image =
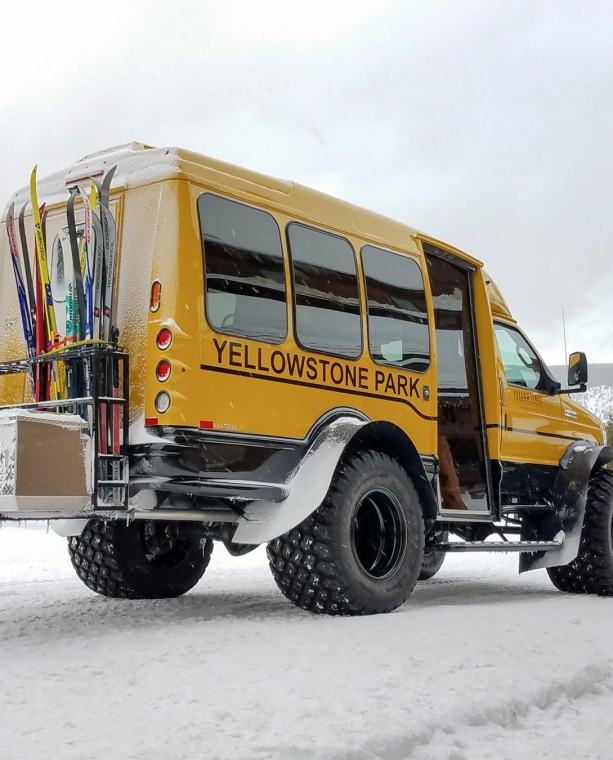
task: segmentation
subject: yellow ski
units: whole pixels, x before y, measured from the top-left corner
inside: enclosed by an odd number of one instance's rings
[[[42,228],[42,224],[37,194],[36,181],[37,165],[32,170],[30,181],[31,200],[33,209],[35,228],[36,246],[37,256],[42,286],[44,293],[44,307],[47,330],[47,339],[48,347],[57,341],[57,329],[54,306],[52,297],[46,251]]]
[[[37,165],[32,170],[30,181],[30,189],[34,220],[36,249],[42,288],[46,328],[46,337],[47,349],[51,348],[58,340],[57,326],[50,282],[46,249],[42,227],[42,223],[36,185]],[[64,371],[58,367],[58,371],[52,379],[52,397],[61,398],[65,395]]]

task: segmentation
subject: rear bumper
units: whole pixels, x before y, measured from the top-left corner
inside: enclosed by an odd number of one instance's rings
[[[250,502],[256,500],[281,502],[290,494],[287,485],[293,472],[298,468],[308,449],[308,443],[279,439],[262,439],[254,437],[213,433],[192,428],[156,428],[160,443],[149,442],[130,446],[130,490],[132,496],[145,489],[198,496],[204,501]]]
[[[316,509],[325,497],[342,454],[356,432],[368,422],[355,417],[344,416],[331,421],[314,433],[307,442],[223,436],[192,430],[164,430],[164,439],[159,443],[150,442],[131,447],[131,486],[135,496],[144,489],[196,495],[198,508],[209,509],[219,505],[232,508],[238,517],[233,541],[246,544],[259,544],[273,539],[297,525]]]

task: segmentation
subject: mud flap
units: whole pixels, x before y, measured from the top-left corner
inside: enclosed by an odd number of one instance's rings
[[[520,573],[535,569],[569,564],[576,558],[579,549],[587,499],[589,481],[593,469],[613,460],[613,448],[582,441],[578,441],[570,446],[560,461],[559,469],[554,485],[552,497],[554,512],[526,514],[522,521],[521,540],[553,541],[563,539],[563,544],[560,548],[544,552],[524,553],[520,556],[519,567]]]
[[[279,536],[296,526],[320,506],[327,493],[339,461],[346,447],[358,430],[365,425],[365,421],[349,417],[344,417],[334,421],[324,430],[317,437],[300,464],[290,478],[288,484],[289,496],[280,502],[255,501],[246,508],[243,516],[238,523],[232,542],[246,544],[261,544]]]

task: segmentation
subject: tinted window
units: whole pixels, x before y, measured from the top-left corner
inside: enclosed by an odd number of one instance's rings
[[[209,194],[202,194],[198,201],[205,265],[206,311],[209,324],[218,332],[274,343],[280,343],[287,334],[286,292],[282,249],[279,228],[271,215],[263,211]]]
[[[436,255],[429,255],[425,249],[433,304],[436,335],[437,367],[439,399],[469,397],[469,388],[476,388],[476,376],[475,353],[473,339],[473,329],[470,317],[471,307],[469,276],[465,270]]]
[[[350,243],[343,238],[295,223],[288,225],[288,237],[292,263],[295,299],[296,335],[299,343],[305,348],[324,353],[353,358],[360,356],[362,351],[361,323],[358,285],[355,255]]]
[[[495,332],[501,358],[504,366],[505,376],[508,383],[529,389],[536,390],[540,384],[542,373],[541,361],[534,350],[522,335],[518,331],[500,324],[495,324]]]
[[[362,250],[362,257],[368,306],[368,323],[370,352],[375,362],[397,366],[411,371],[422,372],[429,367],[429,334],[423,278],[418,263],[404,255],[396,254],[366,245]]]

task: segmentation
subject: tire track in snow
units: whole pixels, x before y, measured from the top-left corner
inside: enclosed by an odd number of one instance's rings
[[[570,710],[574,703],[588,696],[613,699],[613,670],[609,665],[592,664],[583,668],[566,681],[549,684],[535,691],[533,698],[499,700],[494,706],[466,714],[447,715],[443,720],[433,722],[421,729],[388,740],[377,738],[365,742],[361,748],[319,755],[320,760],[406,760],[426,758],[424,754],[437,738],[445,737],[447,745],[447,754],[426,755],[430,758],[447,758],[451,760],[473,760],[474,754],[464,755],[461,749],[454,749],[453,736],[463,736],[456,746],[469,743],[472,733],[475,741],[481,741],[480,734],[489,726],[496,726],[505,729],[516,727],[518,719],[528,717],[531,712],[537,709],[546,712],[557,706]],[[282,748],[262,747],[261,751],[274,753],[269,756],[285,760],[304,760],[314,757],[310,751],[293,747]]]

